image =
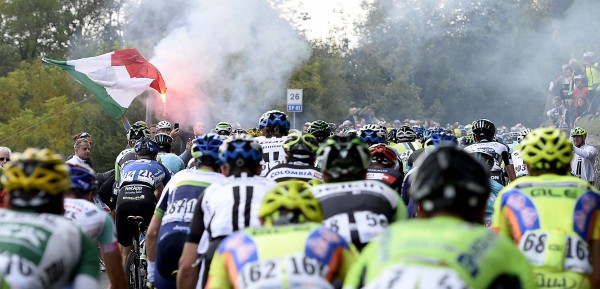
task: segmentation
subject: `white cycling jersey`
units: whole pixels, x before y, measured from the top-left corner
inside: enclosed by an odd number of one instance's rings
[[[483,150],[491,153],[495,160],[494,165],[491,171],[498,171],[502,170],[502,153],[504,152],[509,153],[509,148],[505,144],[497,142],[489,142],[485,141],[483,142],[475,143],[465,147],[464,150],[469,153],[471,153]]]
[[[96,241],[101,245],[109,245],[117,242],[115,225],[110,215],[95,205],[95,204],[83,199],[65,198],[64,201],[64,216],[76,222],[87,236]]]
[[[518,177],[527,176],[528,174],[528,170],[526,165],[523,160],[520,156],[520,151],[518,150],[514,150],[511,155],[512,164],[513,164],[515,172],[517,179]]]
[[[261,145],[263,154],[263,159],[261,162],[262,167],[261,176],[266,176],[270,169],[281,163],[285,163],[286,155],[283,147],[286,137],[277,138],[273,137],[268,138],[263,136],[253,138]]]
[[[99,266],[97,249],[90,239],[80,229],[77,224],[60,215],[37,213],[28,213],[5,209],[0,209],[0,274],[4,275],[7,282],[14,288],[63,288],[68,284],[72,284],[74,289],[96,288],[99,275]]]
[[[574,155],[572,160],[570,164],[571,169],[571,173],[575,176],[579,177],[584,180],[591,182],[595,181],[595,173],[594,169],[595,159],[597,152],[595,148],[590,145],[584,144],[580,147],[573,146]]]
[[[250,177],[244,174],[240,177],[236,177],[230,176],[223,180],[215,182],[205,189],[203,196],[201,198],[201,204],[202,212],[194,212],[203,214],[204,225],[210,239],[225,236],[242,229],[250,227],[261,227],[258,215],[261,203],[266,193],[277,186],[276,182],[257,176]]]

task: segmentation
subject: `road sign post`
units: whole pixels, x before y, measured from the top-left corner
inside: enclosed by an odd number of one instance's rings
[[[303,110],[303,90],[301,89],[287,89],[287,93],[286,97],[287,101],[287,112],[292,112],[293,114],[293,126],[294,130],[296,128],[295,117],[295,113],[298,112],[302,112]]]

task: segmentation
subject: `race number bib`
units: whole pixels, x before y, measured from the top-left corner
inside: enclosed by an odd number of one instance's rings
[[[342,213],[344,214],[339,214],[331,217],[323,221],[324,226],[333,231],[337,233],[344,238],[347,242],[351,242],[350,225],[349,219],[347,213]]]
[[[272,259],[246,264],[242,269],[238,277],[238,284],[240,288],[245,288],[250,289],[257,288],[310,288],[329,289],[334,288],[325,278],[329,270],[328,266],[322,264],[315,259],[310,258],[298,253],[279,259]]]
[[[388,222],[386,216],[384,215],[366,211],[354,212],[355,219],[360,243],[367,243],[388,226]]]
[[[590,261],[589,249],[585,241],[576,236],[567,235],[563,232],[552,232],[528,231],[521,239],[519,243],[519,248],[533,265],[561,271],[565,270],[578,273],[589,274],[593,271]]]
[[[436,268],[416,266],[396,266],[387,269],[364,289],[374,289],[378,288],[399,289],[430,288],[459,289],[470,289],[470,287],[459,277],[457,273],[450,269],[446,268]]]

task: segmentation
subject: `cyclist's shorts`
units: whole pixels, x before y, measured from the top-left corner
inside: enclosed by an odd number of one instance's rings
[[[134,185],[130,185],[122,188],[119,191],[117,206],[115,212],[115,222],[117,233],[117,241],[123,246],[130,246],[132,243],[133,234],[136,229],[133,223],[129,222],[127,219],[128,216],[140,216],[144,218],[144,228],[147,228],[153,215],[156,204],[156,198],[154,195],[154,191],[151,187]]]
[[[178,270],[178,262],[182,252],[184,244],[187,238],[187,234],[184,232],[173,232],[158,239],[156,250],[156,261],[155,288],[175,288],[176,284],[176,279],[173,271]]]
[[[568,271],[562,272],[545,272],[535,267],[534,271],[537,284],[539,289],[546,288],[563,288],[586,289],[591,289],[591,284],[587,275]]]

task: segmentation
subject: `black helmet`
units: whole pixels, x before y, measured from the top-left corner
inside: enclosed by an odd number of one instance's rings
[[[490,120],[484,119],[480,119],[473,122],[472,123],[472,130],[475,136],[477,136],[479,140],[484,139],[491,141],[496,133],[496,129],[494,123],[493,124]]]
[[[339,180],[345,179],[352,180],[362,177],[361,175],[365,173],[369,166],[371,160],[369,148],[356,136],[347,137],[339,136],[335,136],[327,139],[325,143],[321,146],[317,152],[317,157],[320,168],[334,179]]]
[[[481,163],[464,151],[453,146],[443,145],[437,147],[422,158],[421,164],[417,167],[415,178],[411,190],[411,194],[415,201],[419,202],[422,208],[427,214],[438,211],[450,211],[463,215],[467,220],[483,222],[475,219],[478,211],[484,210],[490,192],[490,188],[488,172]]]
[[[158,133],[155,137],[155,141],[158,146],[159,150],[170,150],[172,146],[173,139],[170,135],[163,133]]]

